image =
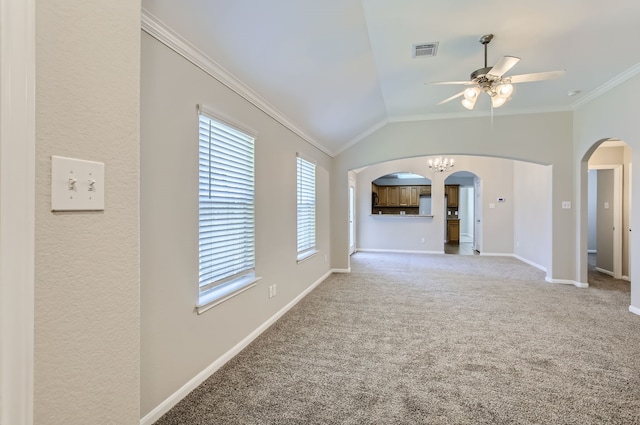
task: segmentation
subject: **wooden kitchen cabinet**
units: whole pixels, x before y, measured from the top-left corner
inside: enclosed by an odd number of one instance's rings
[[[388,187],[386,186],[378,186],[378,201],[377,206],[386,207],[388,204]]]
[[[409,206],[410,204],[410,187],[406,186],[400,186],[399,188],[398,186],[399,198],[399,206]]]
[[[420,187],[418,186],[413,186],[409,187],[409,206],[411,206],[418,207],[420,203],[419,201],[420,193]]]
[[[455,244],[459,243],[460,237],[460,228],[459,219],[448,219],[447,222],[447,239],[448,243],[455,243]]]
[[[387,201],[387,206],[399,206],[399,187],[397,186],[390,186],[386,188],[388,192],[387,198],[388,202]]]
[[[459,186],[457,185],[446,185],[445,188],[445,193],[447,197],[447,207],[452,208],[458,208]]]

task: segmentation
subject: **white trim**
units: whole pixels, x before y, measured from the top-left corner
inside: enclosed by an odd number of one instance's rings
[[[411,250],[404,250],[382,249],[376,249],[358,248],[356,252],[369,252],[392,253],[396,253],[419,254],[445,254],[445,251],[433,251]]]
[[[515,259],[515,255],[510,253],[492,253],[482,252],[481,251],[480,256],[487,256],[506,257],[514,257]]]
[[[597,250],[595,249],[588,249],[587,252],[589,254],[596,254],[597,252]]]
[[[592,100],[607,92],[612,89],[640,73],[640,62],[615,77],[589,93],[572,103],[571,107],[575,110],[586,104]]]
[[[351,267],[344,269],[332,269],[332,273],[351,273]]]
[[[462,109],[460,112],[437,114],[409,115],[387,117],[388,122],[391,123],[434,120],[453,119],[468,118],[491,117],[491,111],[482,110],[478,109],[471,112]],[[501,108],[499,113],[494,112],[494,119],[502,116],[519,115],[536,114],[562,112],[570,112],[574,110],[569,106],[560,106],[558,107],[528,108],[511,109],[505,108]]]
[[[261,277],[252,276],[244,276],[210,289],[199,296],[199,300],[196,306],[197,315],[199,315],[224,302],[242,293],[251,288],[255,287],[257,282]]]
[[[347,149],[361,141],[365,138],[374,133],[385,126],[390,122],[385,118],[378,123],[361,133],[339,148],[335,153],[336,156],[340,154]]]
[[[328,272],[311,285],[295,298],[241,341],[199,373],[166,399],[140,420],[140,425],[151,425],[197,387],[247,346],[293,307],[335,271],[329,270]]]
[[[547,268],[534,262],[517,255],[514,254],[514,258],[515,258],[521,261],[538,269],[546,273],[547,272]]]
[[[554,279],[547,276],[545,279],[546,282],[554,284],[562,284],[571,285],[575,286],[579,288],[588,288],[590,284],[586,283],[581,283],[576,281],[563,279]]]
[[[637,315],[640,315],[640,308],[635,307],[631,305],[629,307],[629,311]]]
[[[607,270],[597,267],[595,267],[595,270],[601,273],[608,275],[612,277],[614,277],[614,273],[611,271]]]
[[[141,24],[141,29],[208,74],[294,133],[310,144],[331,157],[335,155],[332,151],[316,141],[263,98],[225,69],[171,29],[164,23],[150,13],[142,7]]]
[[[0,219],[0,424],[32,425],[33,421],[34,298],[34,243],[35,212],[35,0],[0,0]]]
[[[624,276],[624,275],[620,278],[623,280],[630,282],[630,277],[628,276]]]

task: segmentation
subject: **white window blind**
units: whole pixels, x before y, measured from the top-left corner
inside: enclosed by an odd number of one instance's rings
[[[199,118],[199,286],[201,295],[207,291],[218,288],[254,272],[255,262],[254,175],[254,138],[200,113]]]
[[[305,160],[299,156],[297,158],[297,255],[298,261],[306,258],[316,252],[316,193],[315,164]]]

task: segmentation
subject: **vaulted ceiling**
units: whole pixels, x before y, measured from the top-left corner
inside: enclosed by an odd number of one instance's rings
[[[511,100],[495,111],[494,115],[570,110],[622,78],[640,72],[640,2],[632,0],[551,0],[525,1],[503,0],[394,0],[180,0],[142,0],[144,13],[162,22],[236,78],[329,153],[335,154],[386,122],[487,115],[491,107],[488,97],[481,97],[473,111],[465,110],[458,99],[441,105],[437,103],[461,91],[461,86],[424,84],[430,82],[469,79],[469,73],[484,66],[483,46],[478,41],[482,35],[490,33],[496,35],[488,47],[488,65],[492,66],[505,55],[517,56],[522,60],[506,75],[565,70],[561,79],[517,84]],[[413,44],[439,42],[436,56],[413,58]],[[574,97],[567,94],[572,91],[579,91]]]

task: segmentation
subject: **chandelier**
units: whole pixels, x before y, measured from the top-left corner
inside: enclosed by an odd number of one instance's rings
[[[434,172],[445,172],[450,170],[454,166],[454,162],[453,158],[449,158],[437,157],[438,158],[428,160],[429,168]]]

